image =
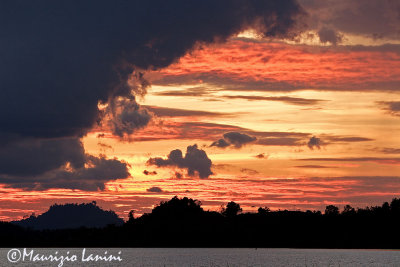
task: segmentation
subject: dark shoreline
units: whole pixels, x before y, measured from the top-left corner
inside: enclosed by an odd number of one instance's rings
[[[201,207],[201,202],[188,198],[179,199],[175,197],[169,201],[161,203],[150,213],[137,218],[132,217],[121,225],[109,225],[101,228],[83,227],[72,229],[56,229],[56,225],[52,225],[53,230],[33,230],[36,225],[44,226],[44,217],[51,221],[48,213],[13,223],[7,222],[0,222],[0,247],[62,247],[69,248],[76,247],[175,248],[296,248],[319,249],[400,249],[400,199],[393,199],[390,204],[386,202],[381,206],[371,207],[356,210],[348,206],[341,213],[335,206],[328,206],[324,214],[317,211],[270,211],[266,208],[260,208],[258,213],[246,213],[240,214],[240,206],[232,201],[222,212],[204,211]],[[95,204],[75,205],[80,208],[101,210]],[[65,216],[64,206],[59,205],[61,216]],[[107,211],[108,215],[113,215],[111,211]],[[27,224],[31,229],[22,226]],[[62,228],[69,228],[65,224]]]

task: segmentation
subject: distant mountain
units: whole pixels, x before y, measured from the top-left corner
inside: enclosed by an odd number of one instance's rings
[[[108,225],[121,225],[125,222],[116,215],[114,211],[106,211],[97,206],[95,201],[91,203],[57,205],[57,204],[51,206],[48,211],[36,217],[33,215],[28,218],[18,221],[12,221],[13,224],[28,228],[35,230],[43,230],[50,229],[48,230],[61,229],[70,229],[83,227],[92,228],[102,228]]]

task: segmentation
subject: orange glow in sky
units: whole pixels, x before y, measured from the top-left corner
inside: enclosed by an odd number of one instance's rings
[[[129,163],[132,177],[108,182],[105,190],[90,192],[78,190],[52,189],[41,191],[28,191],[0,186],[0,220],[18,219],[33,212],[40,213],[53,203],[80,202],[96,200],[100,206],[117,211],[125,219],[130,209],[135,209],[139,215],[150,211],[153,206],[176,195],[189,197],[201,200],[205,209],[216,210],[231,200],[239,202],[246,212],[267,206],[273,209],[321,209],[330,204],[342,206],[348,204],[361,207],[378,204],[400,195],[400,140],[397,133],[400,129],[399,116],[387,106],[387,101],[400,101],[398,90],[400,83],[400,53],[393,48],[353,46],[321,46],[301,45],[236,38],[224,44],[205,46],[186,55],[173,65],[159,71],[144,74],[153,84],[144,98],[138,101],[155,116],[148,126],[135,132],[129,139],[114,137],[106,125],[99,126],[82,139],[87,154],[102,154],[110,158],[116,157]],[[195,144],[212,160],[212,175],[206,179],[190,176],[185,168],[169,166],[157,167],[148,163],[149,158],[160,157],[164,159],[173,149],[180,149],[184,154],[188,146]],[[210,145],[229,132],[240,132],[255,139],[239,147],[231,146],[221,148]],[[313,136],[319,139],[317,146],[308,144]],[[156,186],[159,190],[150,190]]]

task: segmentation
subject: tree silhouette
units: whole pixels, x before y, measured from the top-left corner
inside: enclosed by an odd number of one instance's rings
[[[232,201],[225,206],[227,207],[222,210],[222,214],[227,217],[233,217],[237,215],[238,213],[242,212],[242,209],[239,204],[236,203]]]
[[[204,211],[201,207],[201,202],[187,197],[182,198],[174,197],[168,201],[161,202],[151,212],[135,218],[133,209],[129,214],[129,220],[119,227],[117,215],[111,211],[105,211],[93,203],[54,205],[46,212],[40,215],[11,223],[0,222],[0,247],[83,247],[87,246],[120,247],[276,247],[331,248],[369,248],[396,249],[400,248],[400,231],[398,231],[400,200],[394,199],[381,205],[355,209],[347,204],[340,214],[337,206],[328,205],[323,216],[320,211],[293,211],[283,210],[271,211],[266,207],[259,208],[257,213],[248,212],[240,214],[241,210],[240,205],[232,201],[223,208],[222,212]],[[115,221],[115,226],[109,225]]]
[[[134,210],[130,210],[128,217],[128,223],[133,223],[134,219],[134,213],[135,211]]]
[[[395,198],[393,199],[392,200],[392,201],[390,205],[390,209],[393,214],[400,215],[400,199],[396,198]]]
[[[328,205],[327,207],[326,205],[325,214],[326,215],[331,216],[335,216],[339,214],[339,208],[333,205]]]
[[[270,209],[267,207],[263,207],[265,208],[260,207],[258,210],[258,214],[261,215],[266,215],[269,211],[270,213]]]
[[[356,212],[354,208],[349,205],[345,205],[343,210],[342,213],[344,215],[354,215]]]
[[[201,203],[200,201],[185,197],[180,199],[176,196],[171,199],[171,200],[162,202],[157,206],[153,209],[151,214],[155,216],[170,217],[192,216],[192,215],[201,213],[203,210],[201,207]]]

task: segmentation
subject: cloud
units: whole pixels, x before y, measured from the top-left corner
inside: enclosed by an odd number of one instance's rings
[[[224,139],[220,139],[217,141],[213,142],[210,146],[214,146],[218,147],[223,148],[227,147],[231,145],[235,147],[236,148],[241,148],[242,146],[255,141],[258,139],[255,137],[253,137],[243,133],[237,132],[228,132],[223,135]]]
[[[400,5],[399,1],[383,0],[372,0],[366,1],[358,0],[354,1],[340,0],[328,0],[324,1],[312,0],[298,0],[310,16],[308,24],[310,29],[315,29],[327,27],[333,30],[342,32],[348,34],[360,35],[372,38],[400,39],[399,13]]]
[[[159,117],[211,117],[215,117],[232,116],[231,114],[227,114],[216,112],[205,111],[195,110],[191,110],[172,108],[163,107],[155,106],[142,106]]]
[[[364,137],[352,136],[336,136],[322,135],[320,136],[324,136],[324,140],[329,143],[330,142],[334,143],[334,142],[338,143],[343,142],[358,142],[373,141],[374,139]]]
[[[164,191],[159,187],[152,187],[150,188],[149,188],[145,191],[155,193],[160,193]]]
[[[400,148],[383,148],[379,150],[381,152],[387,154],[400,154]]]
[[[258,140],[257,143],[258,145],[271,146],[300,146],[304,144],[303,140],[302,138],[292,137],[275,137],[273,138],[263,138]]]
[[[377,103],[380,104],[382,106],[383,110],[385,110],[390,114],[394,116],[400,116],[400,101],[381,101]]]
[[[247,168],[243,168],[239,170],[241,171],[240,172],[244,174],[251,175],[255,175],[259,174],[259,172],[255,170]]]
[[[314,136],[312,136],[309,140],[307,144],[307,145],[312,151],[315,147],[319,149],[321,148],[319,147],[323,144],[322,143],[321,139]]]
[[[82,168],[86,161],[83,145],[79,139],[75,138],[51,139],[33,139],[18,139],[14,141],[9,141],[2,145],[0,152],[0,175],[22,176],[39,175],[44,173],[52,169],[57,169],[68,163],[73,168]]]
[[[213,142],[210,146],[210,147],[215,146],[221,148],[225,148],[231,145],[232,144],[228,143],[225,139],[220,139],[218,140]]]
[[[146,175],[155,175],[158,173],[155,171],[151,171],[145,170],[142,172]]]
[[[266,146],[267,144],[276,145],[280,142],[289,145],[303,145],[307,143],[307,139],[311,137],[311,133],[293,132],[269,132],[255,131],[250,129],[228,124],[224,124],[204,122],[178,121],[180,122],[172,121],[163,121],[163,122],[146,128],[145,130],[140,130],[135,133],[134,141],[175,140],[194,140],[192,139],[210,141],[217,140],[214,146],[219,145],[224,147],[224,142],[230,144],[228,141],[222,138],[223,141],[219,141],[220,136],[228,132],[239,132],[247,135],[253,138],[257,138],[256,143],[258,139],[261,145],[264,142]],[[274,140],[269,141],[260,141],[267,138],[274,139]],[[292,139],[286,139],[283,138],[294,138]]]
[[[338,33],[334,30],[330,28],[323,26],[318,32],[318,34],[319,38],[322,43],[328,43],[328,42],[334,45],[341,42],[343,37],[342,35]]]
[[[373,162],[381,164],[393,164],[395,165],[400,164],[400,158],[396,158],[378,157],[349,157],[347,158],[310,158],[298,159],[296,160],[305,161],[331,161],[336,162],[334,161],[341,162]]]
[[[150,165],[155,165],[159,167],[170,166],[174,166],[180,168],[187,169],[188,176],[195,176],[197,175],[201,178],[208,178],[212,174],[213,174],[211,170],[212,162],[208,157],[205,151],[198,148],[196,144],[188,147],[184,158],[181,150],[177,149],[170,152],[166,159],[161,158],[157,157],[155,158],[151,158],[146,162]]]
[[[228,141],[229,143],[237,148],[239,148],[246,144],[253,142],[258,139],[255,137],[249,136],[249,135],[237,132],[228,132],[223,135],[224,139]]]
[[[67,1],[63,2],[46,0],[40,2],[20,1],[11,1],[3,4],[0,13],[3,22],[0,27],[2,38],[0,53],[0,137],[11,136],[14,140],[6,150],[11,151],[14,146],[8,166],[2,165],[4,175],[16,175],[14,182],[18,183],[20,174],[32,177],[67,177],[76,182],[70,172],[59,172],[60,165],[68,163],[77,171],[76,177],[89,180],[88,188],[93,189],[90,174],[110,162],[102,158],[91,158],[85,155],[78,141],[97,124],[109,126],[114,134],[120,137],[130,135],[148,124],[152,115],[136,103],[136,97],[144,95],[149,84],[143,74],[148,70],[156,70],[166,67],[193,49],[205,44],[226,41],[228,37],[250,28],[270,37],[290,37],[297,33],[296,25],[297,17],[305,13],[295,0],[276,1],[210,1],[160,1]],[[75,188],[81,183],[52,183],[48,181],[39,185],[44,187],[50,185]],[[89,161],[96,164],[97,168],[81,168]],[[70,138],[74,144],[69,148],[64,146],[66,138]],[[36,165],[28,163],[23,154],[31,156]],[[125,176],[115,168],[116,175],[104,172],[118,178]],[[105,179],[104,175],[100,175],[99,189]],[[119,161],[121,171],[125,165]],[[27,166],[26,170],[21,170],[20,166]],[[87,186],[82,180],[82,187]]]
[[[100,150],[104,150],[104,151],[108,149],[109,149],[113,150],[113,147],[112,146],[105,143],[99,142],[96,144],[102,149]]]
[[[221,1],[217,2],[209,0],[192,2],[176,1],[172,2],[158,1],[149,1],[109,2],[104,0],[83,3],[76,1],[70,1],[63,3],[48,0],[38,3],[22,2],[10,2],[3,5],[0,14],[4,22],[1,27],[4,39],[0,53],[2,60],[0,66],[1,95],[0,100],[0,124],[9,131],[29,136],[68,136],[86,133],[100,117],[98,102],[107,103],[110,98],[132,96],[132,94],[143,94],[147,85],[140,70],[157,69],[166,67],[200,43],[211,43],[225,40],[229,37],[246,29],[252,28],[267,36],[287,37],[295,25],[297,16],[303,13],[296,1]]]
[[[268,154],[266,157],[265,153],[261,153],[259,154],[253,157],[255,157],[259,159],[261,159],[268,158]]]
[[[179,179],[183,178],[183,174],[178,172],[175,172],[175,177],[173,178]]]
[[[144,128],[149,122],[151,118],[151,114],[147,110],[140,107],[134,100],[130,99],[118,99],[113,102],[109,110],[111,118],[108,122],[113,134],[120,137],[128,136],[135,132],[136,130]]]
[[[105,190],[105,183],[113,180],[126,178],[130,176],[128,169],[128,164],[115,159],[108,159],[103,156],[97,157],[86,155],[84,166],[63,166],[57,169],[53,169],[39,175],[35,175],[27,174],[22,176],[20,175],[8,175],[0,174],[0,183],[4,183],[7,187],[22,188],[26,190],[44,190],[52,188],[80,189],[90,191]]]
[[[237,39],[233,39],[221,46],[209,46],[182,57],[180,61],[158,72],[158,76],[152,80],[152,84],[173,86],[178,84],[195,85],[200,82],[210,87],[217,87],[221,90],[229,91],[290,92],[307,89],[334,91],[374,91],[378,90],[391,91],[397,91],[400,84],[400,51],[400,45],[362,46],[321,46],[291,45],[277,42]],[[286,99],[287,102],[295,103],[289,99]],[[342,78],[337,79],[338,75]]]
[[[328,166],[318,165],[301,165],[297,166],[294,167],[298,168],[309,168],[313,169],[326,168],[337,168],[335,167]]]
[[[164,96],[170,96],[174,97],[177,96],[190,97],[194,97],[207,96],[213,90],[203,87],[193,87],[184,89],[177,90],[163,91],[155,93],[154,92],[155,95]]]
[[[318,104],[327,100],[314,99],[310,99],[294,97],[284,96],[273,97],[253,96],[239,95],[235,95],[237,96],[224,96],[224,98],[235,99],[245,99],[250,101],[254,101],[258,100],[263,101],[276,101],[283,102],[289,104],[305,106],[306,105],[313,105]]]

